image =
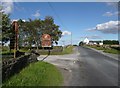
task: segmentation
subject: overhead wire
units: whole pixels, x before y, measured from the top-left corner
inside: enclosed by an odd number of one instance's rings
[[[50,2],[47,2],[49,6],[56,16],[63,27],[67,30],[68,28],[65,26],[63,22],[59,16],[56,12],[54,8]]]
[[[60,17],[59,16],[50,2],[47,2],[49,6],[56,16],[63,27],[63,29],[64,27],[67,31],[68,29],[64,24]],[[71,46],[72,44],[72,33],[71,35]]]

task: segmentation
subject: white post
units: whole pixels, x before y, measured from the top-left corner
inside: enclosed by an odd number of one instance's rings
[[[72,44],[72,31],[71,33],[71,46]]]

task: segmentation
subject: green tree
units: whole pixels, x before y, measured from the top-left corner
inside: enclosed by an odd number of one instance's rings
[[[79,41],[79,46],[85,45],[84,44],[82,40],[80,43]]]
[[[57,41],[61,38],[62,32],[63,31],[59,30],[59,26],[54,23],[54,19],[50,16],[46,16],[44,21],[43,22],[44,26],[43,29],[43,33],[45,33],[50,34],[52,38],[52,42],[56,42],[54,43],[58,44]]]
[[[18,40],[19,44],[19,47],[22,47],[22,45],[25,41],[25,38],[26,34],[24,33],[26,33],[24,29],[25,22],[21,19],[18,20],[19,28],[18,32],[20,33],[18,33],[19,37],[19,42]]]
[[[11,27],[11,23],[10,20],[9,15],[5,14],[2,12],[1,11],[2,19],[2,28],[1,27],[0,30],[2,29],[2,43],[4,46],[4,42],[5,43],[10,40],[11,30],[10,31]]]
[[[2,28],[0,29],[2,32],[2,44],[3,46],[6,42],[10,41],[10,52],[12,48],[13,49],[14,48],[15,38],[15,33],[14,26],[13,26],[11,21],[10,20],[9,16],[11,15],[7,14],[4,14],[4,12],[1,12],[2,16]]]
[[[43,33],[44,34],[50,34],[52,38],[52,42],[56,43],[57,45],[57,41],[61,38],[62,33],[60,29],[59,31],[59,26],[54,23],[54,19],[52,17],[48,16],[43,20],[39,19],[31,20],[30,18],[29,21],[25,22],[23,29],[26,31],[24,31],[28,39],[25,39],[29,42],[30,48],[32,44],[35,44],[38,50],[38,47],[41,41],[40,40],[40,39]]]
[[[9,32],[11,32],[9,34],[10,46],[9,45],[10,48],[10,52],[12,48],[13,49],[14,49],[15,39],[15,25],[12,25]]]
[[[119,43],[119,41],[117,40],[105,40],[104,39],[103,44],[114,45],[118,45]]]
[[[24,44],[24,46],[26,45],[30,47],[31,48],[33,43],[34,44],[35,44],[37,48],[37,50],[39,46],[41,42],[41,40],[40,42],[42,34],[50,34],[52,38],[52,41],[56,43],[57,45],[57,41],[61,38],[62,33],[60,29],[59,31],[59,26],[54,23],[54,19],[52,17],[48,16],[43,20],[39,19],[34,19],[36,20],[29,19],[29,21],[24,22],[20,19],[19,21],[18,19],[19,29],[19,43],[21,43],[20,45]]]
[[[30,18],[29,21],[23,22],[19,20],[19,21],[21,25],[20,25],[20,28],[19,28],[19,35],[20,35],[20,39],[19,40],[21,40],[22,42],[25,42],[24,44],[29,46],[31,48],[32,47],[32,44],[35,44],[37,46],[37,49],[38,49],[38,34],[39,32],[38,29],[40,28],[40,20],[31,20]],[[23,41],[22,40],[23,40]]]

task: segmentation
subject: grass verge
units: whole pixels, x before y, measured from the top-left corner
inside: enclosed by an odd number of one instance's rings
[[[119,50],[111,49],[106,49],[102,52],[114,54],[120,54],[120,51]]]
[[[107,53],[116,54],[120,54],[120,51],[115,49],[109,48],[99,47],[101,46],[97,47],[99,46],[86,46],[92,48],[99,50],[103,50],[103,52]]]
[[[38,63],[33,63],[31,64],[20,72],[20,73],[15,75],[9,79],[9,80],[4,83],[3,82],[3,87],[6,86],[58,86],[62,85],[62,83],[63,79],[61,74],[59,70],[53,65],[46,62],[36,62]]]
[[[104,48],[103,47],[91,46],[87,46],[93,48],[94,48],[98,50],[104,50]]]

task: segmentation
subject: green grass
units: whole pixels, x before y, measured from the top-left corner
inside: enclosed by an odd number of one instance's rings
[[[2,51],[0,54],[5,55],[10,55],[14,53],[13,51],[9,52],[11,51]]]
[[[26,49],[21,49],[18,51],[23,52],[30,52],[30,50]]]
[[[64,47],[63,51],[61,52],[52,52],[51,50],[50,55],[62,55],[67,54],[71,54],[73,51],[74,46],[67,46],[69,47]],[[48,54],[48,51],[44,51],[40,52],[41,55],[45,55]]]
[[[63,51],[61,52],[52,52],[51,50],[50,54],[53,55],[58,55],[71,54],[73,51],[73,47],[75,46],[67,46],[69,47],[64,47]],[[11,50],[11,53],[10,52],[9,50],[5,50],[4,52],[3,50],[0,54],[5,55],[10,55],[12,53],[14,53],[14,50]],[[22,48],[24,49],[21,49],[18,51],[23,52],[30,52],[30,50],[26,49]],[[44,51],[40,52],[41,55],[45,55],[48,54],[48,51],[46,51],[42,50]],[[59,49],[59,47],[55,47],[55,48]],[[61,48],[61,47],[60,46],[60,48]]]
[[[98,50],[103,50],[103,52],[107,53],[116,54],[120,54],[120,51],[115,49],[109,48],[105,48],[98,46],[88,46],[86,47],[94,48]]]
[[[8,50],[0,52],[0,54],[4,55],[8,55],[15,52],[13,51],[15,50],[11,50],[11,52]],[[23,52],[30,52],[30,50],[21,49],[18,51]]]
[[[94,48],[98,50],[104,50],[104,48],[99,46],[100,47],[96,46],[87,46],[93,48]]]
[[[36,62],[38,63],[33,63],[31,64],[20,72],[20,73],[15,75],[9,79],[9,80],[4,83],[3,82],[3,86],[58,86],[62,85],[63,81],[62,75],[61,74],[59,70],[53,65],[46,62]]]
[[[5,55],[11,55],[9,54],[14,53],[14,50],[12,48],[11,53],[8,47],[3,46],[1,49],[1,50],[0,54]],[[23,48],[18,51],[22,52],[30,52],[30,50]]]
[[[4,51],[0,52],[0,55],[2,55],[2,60],[6,59],[10,59],[14,57],[14,50],[12,49],[10,53],[10,50],[2,50]],[[30,50],[20,49],[19,52],[30,52]]]
[[[120,51],[113,49],[105,49],[103,52],[114,54],[120,54]]]
[[[63,54],[71,54],[73,51],[73,46],[69,46],[65,48],[64,49],[62,53]]]

